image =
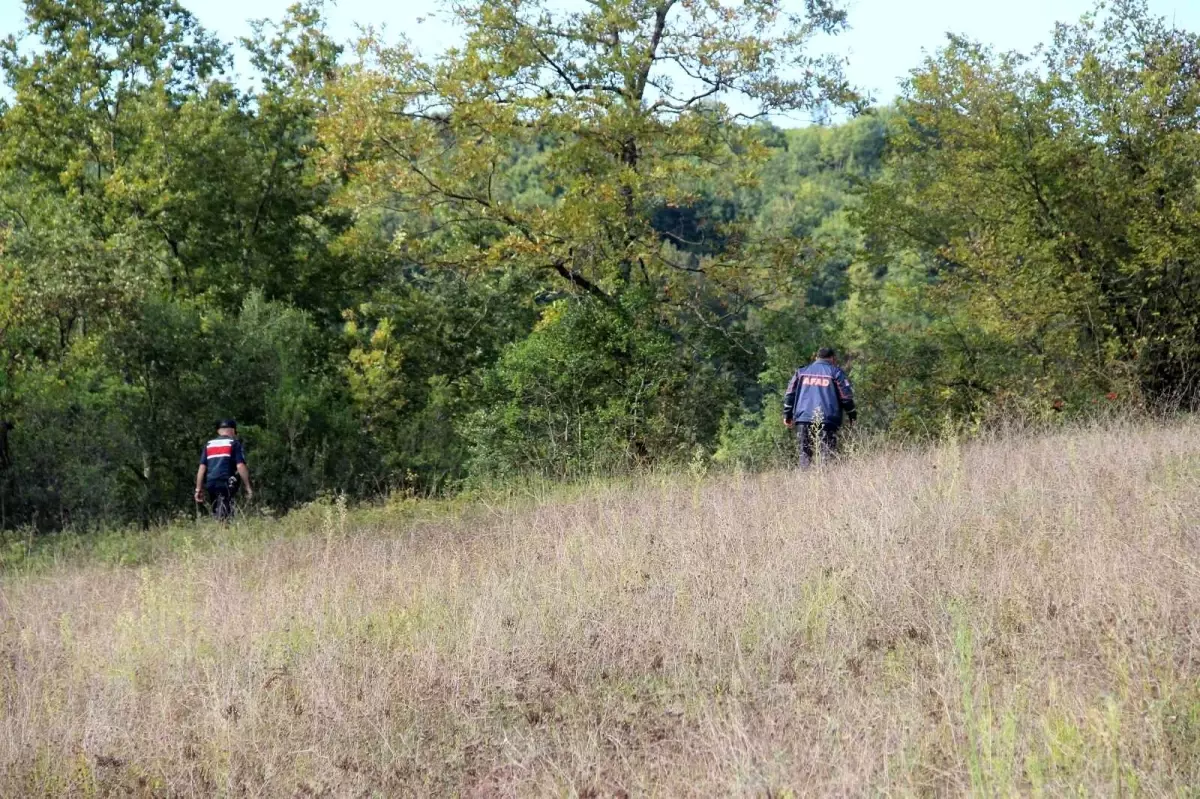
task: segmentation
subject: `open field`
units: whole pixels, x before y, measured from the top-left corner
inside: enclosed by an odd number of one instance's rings
[[[81,563],[4,579],[0,626],[0,795],[362,796],[416,794],[491,796],[743,795],[1096,793],[1195,795],[1200,781],[1200,423],[1157,428],[1111,427],[1049,437],[866,456],[819,473],[648,479],[632,488],[602,485],[510,507],[478,505],[423,522],[389,522],[387,510],[343,514],[335,507],[309,509],[279,525],[308,524],[312,532],[254,546],[178,553],[138,569]]]

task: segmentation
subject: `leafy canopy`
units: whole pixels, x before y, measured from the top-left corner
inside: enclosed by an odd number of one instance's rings
[[[879,263],[888,264],[906,250],[922,253],[934,276],[944,319],[956,308],[968,310],[973,331],[958,331],[947,344],[962,367],[955,381],[984,397],[1008,394],[1042,397],[1048,402],[1075,401],[1119,387],[1128,375],[1141,395],[1154,402],[1195,399],[1200,391],[1200,192],[1196,168],[1200,154],[1200,37],[1151,16],[1141,0],[1120,0],[1104,16],[1089,16],[1077,25],[1059,25],[1052,43],[1038,58],[1002,52],[957,38],[913,74],[892,130],[889,170],[871,190],[859,219],[874,244]],[[1003,352],[1008,368],[990,369],[988,350]]]
[[[404,44],[390,47],[371,37],[362,43],[359,60],[335,86],[334,110],[321,126],[328,168],[351,179],[343,200],[366,217],[391,219],[393,251],[416,264],[473,269],[507,265],[545,274],[612,306],[632,287],[665,300],[708,278],[734,291],[745,287],[754,273],[797,266],[797,252],[790,237],[752,237],[742,218],[714,226],[725,246],[707,259],[683,251],[703,244],[655,229],[655,211],[695,203],[701,185],[728,198],[753,181],[768,152],[754,126],[738,124],[746,118],[779,112],[812,111],[857,100],[832,59],[810,56],[806,50],[816,32],[837,32],[844,24],[845,14],[830,3],[811,0],[800,15],[787,13],[783,0],[750,0],[737,4],[708,0],[594,0],[567,12],[541,0],[478,0],[448,4],[467,32],[464,46],[433,62],[422,61]],[[539,152],[535,171],[513,175],[515,158]]]

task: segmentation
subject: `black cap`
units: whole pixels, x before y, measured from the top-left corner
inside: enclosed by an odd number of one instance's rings
[[[217,429],[228,428],[237,429],[237,423],[235,419],[231,418],[227,418],[220,420],[217,424]]]

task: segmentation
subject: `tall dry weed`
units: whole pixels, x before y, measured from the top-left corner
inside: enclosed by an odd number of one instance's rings
[[[189,553],[137,570],[84,565],[4,581],[0,611],[0,795],[29,795],[607,795],[1052,794],[1183,793],[1200,781],[1200,424],[1157,428],[1107,427],[1060,435],[884,453],[805,473],[654,479],[514,508],[492,507],[414,526],[362,525],[338,505],[317,516],[312,534],[253,549]]]

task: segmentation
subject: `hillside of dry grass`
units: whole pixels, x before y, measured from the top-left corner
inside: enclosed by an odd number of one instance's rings
[[[182,553],[137,569],[81,564],[4,578],[0,619],[0,795],[343,796],[408,795],[528,796],[916,794],[1099,793],[1183,794],[1200,783],[1200,424],[1157,428],[1111,427],[1061,435],[864,456],[820,472],[646,480],[631,487],[605,486],[513,505],[480,505],[430,521],[390,524],[387,511],[347,515],[319,507],[286,523],[311,525],[311,532],[257,546]]]

